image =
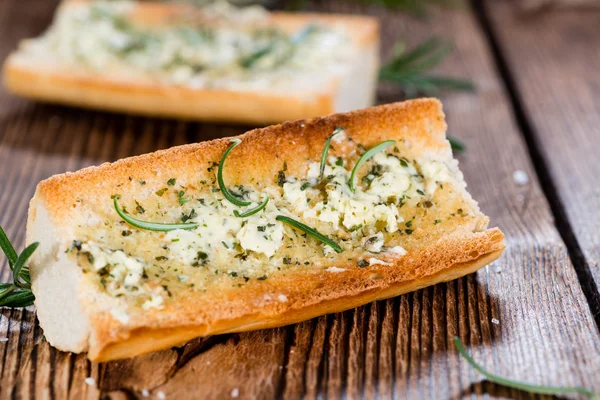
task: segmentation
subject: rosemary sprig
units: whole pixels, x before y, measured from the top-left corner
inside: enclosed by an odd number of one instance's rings
[[[114,196],[114,207],[119,216],[125,221],[129,224],[137,228],[154,231],[161,231],[165,232],[180,229],[184,229],[184,230],[197,228],[200,225],[197,223],[183,223],[177,224],[157,223],[149,222],[133,218],[125,213],[119,206],[117,200],[118,196]]]
[[[536,385],[501,377],[486,370],[475,362],[465,349],[461,341],[458,337],[454,337],[454,343],[459,352],[472,367],[486,377],[491,382],[507,387],[535,394],[548,395],[558,395],[571,394],[575,393],[581,395],[591,398],[595,400],[600,400],[600,395],[595,393],[588,389],[581,387],[559,387]]]
[[[388,140],[378,144],[367,151],[361,156],[352,170],[349,182],[350,191],[355,192],[356,189],[354,183],[355,179],[355,176],[357,172],[362,165],[376,154],[395,144],[395,140]]]
[[[0,247],[8,259],[9,267],[13,273],[13,282],[5,283],[0,283],[0,306],[13,307],[25,307],[32,304],[35,298],[31,290],[31,279],[29,269],[25,264],[40,244],[37,242],[31,244],[25,248],[22,253],[18,255],[2,228],[0,226]]]
[[[338,253],[342,253],[343,249],[336,243],[331,239],[319,232],[315,229],[308,226],[300,222],[288,217],[281,215],[276,216],[276,220],[286,223],[295,228],[300,230],[325,244],[331,247]]]
[[[324,173],[327,160],[327,157],[328,153],[331,143],[332,138],[343,131],[343,127],[336,127],[333,133],[327,137],[322,154],[320,162],[320,169],[319,180],[320,182],[323,178]]]
[[[436,37],[432,37],[413,49],[407,52],[405,43],[400,38],[394,47],[392,58],[380,69],[379,80],[394,83],[400,86],[408,97],[414,97],[420,93],[432,96],[444,89],[472,91],[476,88],[473,83],[468,80],[434,75],[427,73],[441,63],[444,58],[452,51],[452,46]]]
[[[253,203],[239,200],[234,196],[230,193],[224,182],[223,175],[224,162],[231,151],[241,143],[241,140],[237,138],[231,138],[230,141],[231,144],[224,153],[220,161],[217,174],[217,178],[219,187],[225,198],[233,204],[240,207],[245,207],[250,205]]]

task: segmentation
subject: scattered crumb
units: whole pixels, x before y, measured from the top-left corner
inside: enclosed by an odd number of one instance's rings
[[[239,396],[239,390],[238,388],[234,388],[231,392],[231,397],[236,398]]]
[[[494,269],[496,273],[500,274],[502,271],[502,267],[499,265],[495,266],[495,269]]]
[[[96,382],[94,378],[90,377],[86,377],[84,381],[87,385],[91,386],[95,386]]]
[[[515,170],[513,174],[513,181],[518,185],[524,185],[528,184],[529,180],[528,176],[526,172],[522,170]]]
[[[142,397],[149,397],[150,394],[148,390],[146,389],[142,390],[141,393]]]
[[[336,267],[330,267],[325,270],[328,272],[337,273],[345,271],[345,269]]]
[[[498,319],[494,318],[492,318],[491,321],[493,324],[498,325],[500,322]]]
[[[166,396],[164,392],[160,391],[156,393],[158,394],[157,395],[158,399],[162,400],[166,399]]]
[[[278,300],[281,302],[287,302],[288,300],[287,296],[283,294],[279,294],[281,295],[278,295]]]

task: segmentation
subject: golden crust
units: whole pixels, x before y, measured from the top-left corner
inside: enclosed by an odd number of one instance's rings
[[[174,117],[181,119],[260,124],[266,124],[315,116],[326,115],[336,112],[336,98],[342,80],[333,76],[327,87],[322,87],[318,91],[288,95],[257,91],[253,92],[218,89],[193,89],[182,86],[165,84],[147,79],[119,80],[87,73],[83,70],[77,70],[45,65],[35,60],[21,61],[17,50],[8,57],[3,67],[3,84],[11,93],[32,99],[93,109],[98,109],[152,116]],[[355,45],[361,48],[362,52],[369,54],[378,48],[379,34],[379,25],[377,20],[371,17],[338,15],[271,13],[268,24],[292,31],[311,21],[321,21],[345,27]],[[136,6],[135,20],[151,24],[160,24],[186,12],[189,7],[173,4],[142,3]]]
[[[358,268],[354,262],[336,263],[336,267],[344,271],[334,273],[323,270],[298,270],[263,281],[252,281],[242,288],[181,295],[163,310],[147,312],[140,318],[126,325],[119,323],[108,312],[95,312],[93,303],[87,305],[92,327],[88,357],[95,361],[105,361],[137,355],[169,347],[199,336],[285,325],[328,313],[343,311],[374,300],[387,298],[468,274],[499,257],[504,248],[503,235],[497,228],[483,231],[488,219],[478,211],[465,190],[461,206],[474,211],[472,217],[459,219],[443,236],[436,236],[422,228],[405,240],[411,241],[409,254],[394,260],[391,265],[373,265],[367,268]],[[416,158],[425,154],[451,155],[445,136],[446,125],[440,102],[431,98],[381,106],[349,113],[292,122],[251,131],[241,136],[242,144],[229,156],[225,179],[232,184],[247,182],[249,175],[268,185],[276,185],[274,178],[285,160],[290,175],[298,176],[306,170],[306,159],[318,159],[324,141],[336,126],[343,126],[352,138],[368,147],[389,138],[408,144],[401,151]],[[30,210],[28,230],[34,225],[37,207],[43,206],[54,225],[64,227],[74,224],[77,216],[73,208],[79,200],[107,218],[116,218],[109,197],[117,190],[126,198],[135,194],[134,186],[125,185],[131,179],[145,178],[150,188],[157,187],[172,175],[182,180],[203,179],[209,176],[205,166],[218,160],[229,143],[227,138],[177,147],[53,177],[39,184]],[[284,293],[287,301],[265,301],[265,296],[272,296]]]

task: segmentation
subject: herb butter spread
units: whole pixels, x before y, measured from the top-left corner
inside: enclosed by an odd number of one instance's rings
[[[133,306],[146,310],[163,308],[170,298],[186,291],[205,291],[210,288],[240,286],[291,270],[341,272],[348,269],[335,267],[332,263],[351,263],[358,268],[385,268],[395,259],[409,255],[411,234],[423,224],[438,225],[445,220],[468,215],[462,208],[443,215],[437,210],[438,191],[451,190],[456,181],[457,167],[434,160],[408,160],[396,146],[387,146],[362,163],[357,162],[369,152],[342,131],[331,142],[335,146],[352,148],[349,157],[323,156],[321,161],[307,160],[306,174],[294,177],[285,166],[274,179],[275,184],[259,185],[249,176],[247,185],[227,186],[218,172],[227,167],[226,158],[241,141],[235,138],[219,164],[211,162],[206,169],[212,178],[186,182],[177,176],[165,179],[162,188],[148,188],[145,177],[130,178],[129,184],[135,186],[139,198],[122,198],[115,193],[114,203],[122,218],[109,220],[87,219],[96,229],[83,225],[66,251],[74,257],[86,275],[109,295],[123,300],[128,307]],[[135,222],[154,220],[159,231],[139,228]],[[127,314],[120,310],[113,315],[122,322],[127,320]],[[243,218],[240,214],[266,203],[250,216]],[[284,294],[273,294],[277,298],[287,299]],[[354,174],[354,191],[349,185]]]
[[[224,1],[213,2],[182,15],[175,15],[165,23],[144,24],[141,17],[136,18],[136,3],[126,1],[98,1],[89,3],[70,3],[62,8],[49,30],[40,38],[29,41],[23,50],[50,65],[57,63],[115,79],[145,79],[184,86],[193,89],[228,89],[246,91],[303,92],[329,84],[332,75],[348,67],[348,61],[354,59],[357,51],[342,28],[321,23],[309,23],[289,33],[271,23],[269,14],[260,7],[237,8]]]

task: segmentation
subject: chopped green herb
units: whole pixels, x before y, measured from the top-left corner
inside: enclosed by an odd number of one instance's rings
[[[268,278],[266,277],[268,276],[264,275],[256,279],[260,281],[265,280]]]
[[[286,176],[284,171],[282,170],[281,169],[278,173],[277,178],[277,182],[279,186],[283,187],[283,186],[286,182]]]
[[[363,226],[363,224],[359,224],[352,226],[349,230],[350,232],[354,232],[362,228]]]
[[[189,198],[182,197],[178,199],[179,206],[180,205],[182,205],[188,202],[189,200]]]
[[[156,195],[160,197],[164,195],[163,194],[168,190],[167,188],[163,188],[155,192]]]
[[[300,188],[301,191],[303,191],[307,189],[310,185],[310,183],[308,182],[306,182],[302,184]]]
[[[184,223],[191,219],[195,218],[197,215],[195,211],[195,209],[192,209],[189,214],[182,214],[181,221]]]
[[[417,189],[416,192],[421,195],[425,195],[425,194],[421,189]]]
[[[266,226],[259,226],[258,225],[257,230],[261,232],[265,232],[266,228]]]
[[[168,180],[167,183],[170,186],[174,186],[176,183],[176,178],[172,178]]]
[[[412,221],[410,220],[406,222],[405,225],[408,229],[409,228],[412,226]]]
[[[360,268],[364,268],[370,265],[368,261],[364,260],[359,260],[357,263]]]
[[[437,218],[434,222],[434,224],[438,224],[442,222],[442,220],[438,219]]]
[[[411,235],[414,231],[415,230],[410,229],[406,229],[405,232],[406,234]]]

